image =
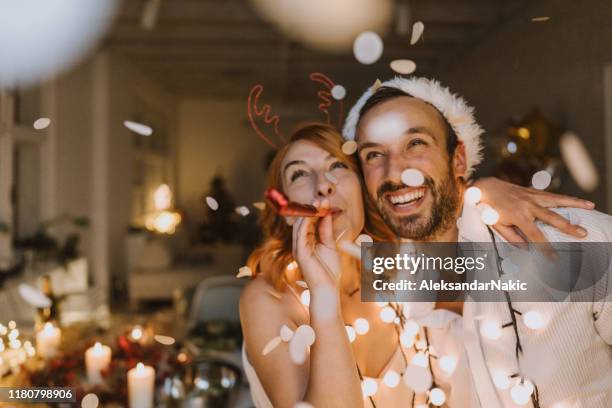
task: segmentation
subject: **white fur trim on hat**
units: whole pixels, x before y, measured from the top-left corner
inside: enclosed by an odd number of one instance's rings
[[[476,123],[473,113],[474,109],[466,104],[464,99],[453,93],[446,87],[441,86],[438,81],[419,77],[412,77],[408,78],[396,77],[396,78],[383,82],[381,86],[399,89],[414,97],[429,103],[439,110],[453,128],[458,138],[465,146],[466,154],[467,176],[471,175],[475,167],[482,159],[481,135],[484,130]],[[343,135],[348,141],[356,138],[356,128],[360,118],[360,111],[372,94],[372,88],[368,88],[351,109],[345,123],[343,130]]]

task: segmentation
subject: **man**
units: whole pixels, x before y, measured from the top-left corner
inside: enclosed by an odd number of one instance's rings
[[[415,241],[450,242],[504,240],[494,234],[474,214],[475,208],[462,204],[468,178],[480,160],[480,137],[482,130],[474,120],[472,110],[464,101],[436,82],[421,78],[396,78],[369,89],[351,110],[343,132],[346,138],[356,140],[368,194],[391,230],[401,239]],[[612,401],[612,303],[604,301],[612,289],[612,272],[608,268],[603,283],[603,293],[591,302],[577,303],[541,303],[511,302],[483,303],[467,302],[457,311],[463,314],[464,342],[479,401],[482,407],[510,407],[528,405],[544,407],[609,407]],[[580,223],[589,233],[581,242],[612,242],[612,217],[595,211],[564,210],[558,212],[573,223]],[[542,223],[543,237],[553,242],[569,241],[569,237]],[[412,183],[406,169],[416,169],[423,177],[422,183]],[[525,319],[521,320],[523,316],[546,316],[545,323],[535,325]],[[512,318],[512,325],[504,324]]]

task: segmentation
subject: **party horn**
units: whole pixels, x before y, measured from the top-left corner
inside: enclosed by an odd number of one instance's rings
[[[313,217],[324,217],[330,213],[330,209],[326,208],[320,209],[312,205],[302,204],[289,201],[287,197],[283,193],[272,187],[270,187],[265,192],[265,197],[275,210],[282,216]]]

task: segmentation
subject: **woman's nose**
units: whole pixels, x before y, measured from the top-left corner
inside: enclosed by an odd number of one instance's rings
[[[334,184],[329,181],[326,177],[321,177],[318,183],[317,188],[317,197],[326,197],[330,195],[334,192],[334,188],[335,188]]]

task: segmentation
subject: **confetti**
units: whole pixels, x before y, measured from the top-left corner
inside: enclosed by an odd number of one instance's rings
[[[464,198],[464,202],[467,204],[474,205],[478,204],[482,197],[482,193],[480,189],[477,187],[473,186],[468,188],[465,192]]]
[[[128,129],[134,132],[143,136],[151,136],[153,132],[152,128],[144,124],[132,121],[127,120],[122,124]]]
[[[537,16],[539,17],[534,17],[530,20],[533,22],[545,22],[550,20],[550,17],[548,16]]]
[[[531,180],[533,188],[540,190],[544,190],[549,187],[552,178],[551,177],[550,172],[549,174],[546,170],[542,170],[537,172],[532,176],[532,180]]]
[[[263,357],[264,356],[268,354],[273,350],[280,344],[282,340],[280,336],[276,336],[267,343],[264,348],[262,352]]]
[[[249,266],[244,266],[238,269],[240,270],[236,276],[238,278],[240,278],[248,276],[253,276],[253,273]]]
[[[51,306],[51,299],[45,295],[42,291],[27,284],[21,283],[18,288],[18,290],[22,298],[29,304],[37,308],[46,308]]]
[[[424,23],[420,21],[418,21],[413,24],[410,44],[413,45],[417,43],[422,36],[425,26],[424,28]]]
[[[294,405],[294,408],[313,408],[315,407],[311,404],[303,401],[300,401]]]
[[[383,52],[383,42],[379,35],[371,31],[367,31],[358,35],[354,42],[353,49],[354,55],[358,62],[367,65],[372,64],[379,60]]]
[[[280,336],[283,342],[288,342],[292,339],[294,335],[294,331],[289,328],[288,326],[284,325],[283,325],[280,330]]]
[[[415,338],[415,336],[411,336],[407,333],[406,332],[402,332],[401,334],[400,332],[400,342],[403,347],[408,348],[413,346]]]
[[[332,97],[337,100],[341,100],[345,98],[346,94],[346,89],[341,85],[336,85],[332,88],[331,93]]]
[[[265,202],[254,202],[253,205],[255,208],[261,211],[263,211],[264,210],[266,205]]]
[[[405,384],[409,387],[416,393],[424,393],[431,387],[432,383],[432,377],[430,372],[428,369],[418,365],[410,364],[406,369],[404,373],[403,379]]]
[[[303,305],[308,307],[310,304],[310,291],[307,289],[303,291],[300,296],[300,300]]]
[[[389,306],[385,306],[380,312],[380,316],[382,320],[386,323],[392,323],[396,316],[395,310],[391,307]]]
[[[394,60],[390,63],[390,68],[395,72],[402,75],[407,75],[411,74],[416,71],[417,66],[415,62],[409,59],[400,59]]]
[[[326,172],[325,174],[325,178],[330,182],[334,184],[337,184],[338,182],[337,178],[330,172]]]
[[[307,289],[308,289],[308,286],[306,282],[301,280],[298,280],[297,282],[296,280],[296,284],[301,287]]]
[[[576,134],[572,132],[566,132],[561,136],[559,145],[562,158],[572,177],[576,182],[580,188],[587,192],[595,191],[599,183],[599,179],[597,171],[593,162],[585,146]]]
[[[401,177],[402,182],[406,185],[415,187],[420,186],[424,183],[424,176],[421,171],[411,168],[403,171]]]
[[[293,261],[289,263],[287,267],[287,270],[295,270],[298,266],[297,262],[295,261]]]
[[[154,336],[154,340],[163,345],[172,345],[175,343],[175,339],[173,337],[162,335],[157,334],[155,335]]]
[[[547,322],[543,315],[536,311],[529,311],[522,316],[524,324],[529,328],[535,330],[540,329],[546,326]]]
[[[376,79],[376,80],[372,86],[371,85],[370,90],[373,94],[374,93],[382,86],[382,81],[381,83],[380,79]]]
[[[352,326],[346,325],[345,328],[350,342],[353,343],[356,338],[356,332],[354,328]]]
[[[365,397],[370,397],[376,394],[378,387],[376,380],[372,378],[364,378],[361,384],[362,388],[362,392]]]
[[[484,322],[481,328],[481,334],[488,339],[495,340],[499,339],[502,335],[502,331],[501,327],[498,323],[489,320]]]
[[[436,406],[440,406],[443,405],[446,400],[446,396],[443,390],[439,388],[432,388],[429,394],[429,399],[432,404]]]
[[[442,370],[448,375],[451,375],[454,371],[455,370],[457,365],[457,361],[455,357],[448,355],[444,355],[446,356],[442,356],[439,360],[439,365]]]
[[[400,377],[398,373],[394,370],[390,369],[392,370],[388,370],[383,379],[384,384],[388,386],[390,388],[394,388],[398,386],[400,381]]]
[[[219,208],[219,204],[218,203],[213,197],[209,196],[207,196],[205,200],[208,206],[211,210],[215,211]]]
[[[512,400],[517,404],[524,405],[528,403],[531,397],[531,393],[526,385],[522,384],[520,382],[513,386],[510,392]]]
[[[354,323],[353,326],[357,334],[362,335],[366,334],[369,330],[369,322],[364,318],[357,318]]]
[[[96,394],[90,393],[86,395],[85,395],[81,401],[81,407],[84,408],[97,408],[99,405],[99,399]]]
[[[356,142],[352,140],[350,140],[345,142],[342,146],[342,150],[345,155],[349,155],[349,156],[353,154],[357,151],[357,147],[358,147]]]
[[[235,208],[235,212],[240,215],[242,216],[246,216],[249,215],[250,211],[247,206],[240,206]]]
[[[356,238],[355,243],[360,246],[361,246],[362,243],[373,243],[373,238],[366,234],[361,234]]]
[[[37,130],[41,130],[45,129],[50,125],[51,121],[49,118],[44,117],[36,120],[33,124],[33,128]]]

